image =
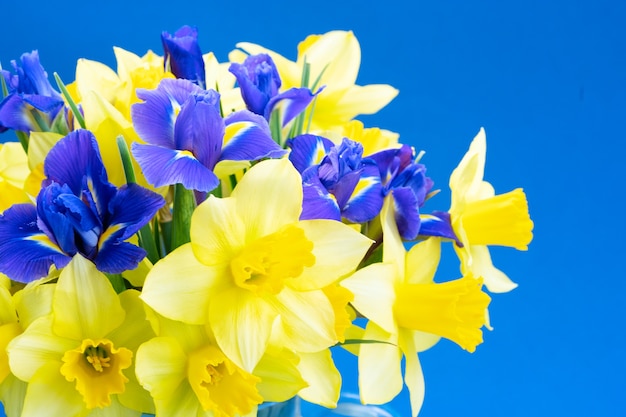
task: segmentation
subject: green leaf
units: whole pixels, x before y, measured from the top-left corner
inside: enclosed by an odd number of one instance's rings
[[[126,290],[126,285],[123,278],[121,274],[112,274],[106,273],[108,274],[105,274],[111,283],[116,293],[120,293]]]

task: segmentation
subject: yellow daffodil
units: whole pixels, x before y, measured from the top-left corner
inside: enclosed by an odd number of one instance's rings
[[[228,71],[230,63],[219,63],[213,52],[211,52],[203,55],[206,77],[206,89],[214,89],[220,93],[220,100],[224,117],[236,111],[244,110],[246,107],[241,95],[239,87],[235,87],[236,79],[234,75]]]
[[[403,386],[400,364],[403,354],[406,360],[404,381],[409,389],[413,416],[416,416],[422,405],[424,393],[424,381],[417,353],[431,347],[442,337],[448,338],[470,352],[482,341],[481,327],[485,324],[485,311],[490,299],[481,289],[481,280],[469,276],[443,283],[433,283],[433,277],[440,258],[440,244],[434,237],[417,244],[407,253],[402,244],[390,207],[391,199],[386,199],[381,215],[384,239],[383,262],[368,265],[340,283],[354,294],[353,306],[362,314],[370,320],[362,337],[366,340],[375,340],[382,343],[367,343],[359,346],[359,384],[362,403],[382,404],[389,401],[397,395]]]
[[[24,190],[24,184],[30,172],[27,162],[27,156],[20,143],[12,142],[0,144],[0,214],[12,205],[18,203],[29,202],[28,196]]]
[[[513,247],[519,250],[525,250],[532,239],[533,223],[530,218],[525,193],[519,188],[507,193],[496,195],[491,184],[483,180],[486,155],[486,138],[484,130],[480,129],[463,158],[450,177],[451,201],[450,215],[453,228],[463,247],[454,246],[461,261],[461,273],[483,277],[485,285],[490,292],[507,292],[518,286],[508,276],[493,266],[488,248],[489,244]]]
[[[320,35],[311,35],[299,44],[297,61],[293,62],[276,53],[258,45],[250,43],[238,43],[237,47],[251,54],[267,53],[274,61],[278,69],[282,82],[281,91],[294,87],[300,87],[305,62],[310,65],[310,85],[304,87],[312,88],[315,80],[320,79],[316,87],[325,86],[324,90],[317,96],[311,124],[311,131],[319,131],[337,129],[360,114],[374,114],[385,106],[398,94],[398,90],[388,85],[378,84],[359,86],[355,84],[360,66],[361,52],[359,42],[352,31],[333,31]],[[233,51],[229,57],[232,62],[242,62],[245,57],[240,51]]]
[[[104,408],[117,415],[140,416],[142,412],[155,412],[148,392],[140,387],[134,375],[133,353],[142,342],[154,335],[145,317],[144,310],[137,291],[129,290],[117,295],[106,277],[96,269],[95,265],[77,254],[67,267],[61,271],[52,299],[50,314],[35,319],[22,334],[14,338],[7,348],[11,370],[15,376],[28,383],[22,416],[82,416],[98,408]]]
[[[182,246],[157,263],[146,278],[142,299],[155,310],[166,317],[192,324],[208,324],[215,336],[219,347],[235,364],[248,371],[252,371],[265,352],[270,336],[278,338],[283,346],[295,352],[318,352],[336,343],[335,316],[332,305],[322,289],[355,269],[371,244],[370,240],[343,223],[327,220],[299,221],[303,196],[300,175],[287,159],[262,161],[248,171],[229,197],[221,199],[211,196],[194,211],[191,222],[191,243]]]

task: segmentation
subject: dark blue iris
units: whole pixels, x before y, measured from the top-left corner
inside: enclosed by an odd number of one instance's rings
[[[67,131],[67,124],[65,120],[64,103],[59,93],[53,89],[48,79],[48,75],[40,63],[38,52],[24,53],[20,58],[20,65],[15,61],[11,61],[14,72],[13,74],[6,70],[0,71],[7,85],[9,94],[0,102],[0,133],[10,129],[26,132],[35,131],[52,131],[57,118],[62,118],[56,124],[60,126],[57,130]]]
[[[166,69],[172,72],[176,78],[188,79],[204,89],[206,85],[205,78],[205,66],[201,50],[198,43],[198,35],[196,27],[183,26],[172,35],[167,32],[163,32],[161,38],[164,51],[164,61]]]
[[[37,199],[37,205],[27,204],[14,205],[0,216],[0,271],[16,281],[28,282],[46,275],[52,265],[61,268],[67,265],[74,255],[79,254],[93,261],[100,271],[110,273],[121,273],[135,268],[145,256],[145,250],[126,241],[148,222],[165,203],[161,196],[134,183],[117,188],[107,180],[107,174],[101,159],[96,140],[92,133],[86,130],[79,130],[71,133],[59,141],[50,151],[44,163],[45,179]]]

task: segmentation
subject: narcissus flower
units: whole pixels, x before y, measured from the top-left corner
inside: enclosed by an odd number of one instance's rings
[[[472,142],[468,151],[450,176],[451,206],[449,211],[452,227],[462,245],[455,245],[455,249],[461,261],[461,273],[484,277],[485,286],[492,292],[507,292],[518,286],[506,275],[492,264],[488,246],[497,245],[512,247],[525,251],[532,238],[533,223],[530,218],[525,192],[519,188],[507,193],[496,195],[493,187],[490,183],[483,180],[486,155],[486,136],[482,128]]]
[[[139,345],[153,336],[137,291],[129,290],[116,294],[106,276],[97,270],[91,261],[77,255],[60,274],[53,297],[51,314],[36,319],[23,333],[12,340],[7,348],[11,370],[16,376],[29,383],[22,416],[82,416],[96,408],[106,408],[112,413],[140,416],[141,412],[154,412],[148,392],[140,387],[134,376],[133,356]]]
[[[230,197],[221,199],[211,196],[194,210],[191,225],[191,243],[182,246],[157,263],[146,278],[142,296],[148,305],[166,317],[192,324],[207,324],[211,329],[221,350],[237,365],[248,371],[252,371],[266,350],[270,336],[279,338],[283,346],[295,352],[318,352],[336,343],[335,316],[332,305],[322,289],[355,269],[371,244],[370,240],[348,226],[333,220],[299,220],[302,204],[301,177],[287,159],[262,161],[250,169],[236,187]]]
[[[413,246],[408,253],[404,249],[391,208],[391,198],[387,197],[381,215],[384,239],[383,254],[383,263],[373,264],[359,270],[351,276],[341,281],[341,285],[350,290],[354,295],[353,306],[369,320],[362,339],[382,341],[359,346],[359,384],[362,403],[382,404],[388,402],[398,394],[402,387],[400,364],[403,354],[406,359],[405,382],[409,389],[413,416],[416,416],[422,404],[424,393],[424,381],[417,353],[431,347],[441,337],[448,338],[472,353],[482,341],[482,333],[480,329],[485,323],[485,312],[491,298],[481,291],[482,280],[468,276],[452,281],[434,284],[433,277],[439,261],[440,244],[436,238],[430,238]]]

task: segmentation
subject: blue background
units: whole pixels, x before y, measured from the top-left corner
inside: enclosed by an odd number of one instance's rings
[[[448,176],[481,126],[485,126],[488,142],[486,177],[500,194],[522,185],[527,194],[536,234],[528,253],[507,249],[492,250],[494,263],[521,285],[511,293],[494,296],[491,308],[493,331],[485,333],[485,343],[472,355],[445,341],[421,355],[427,390],[422,416],[585,416],[626,415],[624,293],[626,289],[622,247],[625,231],[623,202],[626,106],[626,3],[615,1],[439,1],[435,2],[349,1],[272,2],[189,0],[181,2],[135,1],[34,1],[26,3],[3,1],[0,29],[0,61],[6,67],[23,52],[38,49],[47,72],[57,71],[66,82],[73,81],[76,59],[83,57],[115,65],[112,47],[117,45],[141,55],[151,48],[161,55],[160,34],[163,29],[172,32],[184,24],[198,25],[203,52],[214,51],[223,62],[237,41],[257,42],[294,60],[297,43],[307,35],[337,29],[353,30],[361,43],[362,61],[358,84],[389,83],[400,90],[399,96],[379,114],[362,118],[366,124],[400,132],[401,140],[427,152],[424,161],[441,194],[427,205],[427,210],[448,208]],[[458,265],[452,253],[446,251],[441,273],[450,278],[458,276]],[[408,397],[405,391],[392,404],[408,416]],[[345,387],[355,389],[355,377],[346,376]],[[344,358],[341,367],[351,368],[354,364]]]

